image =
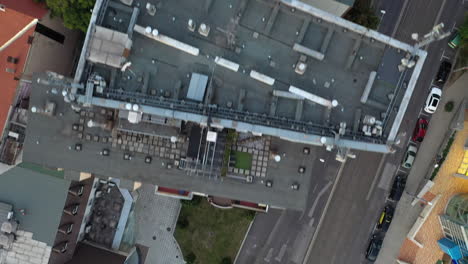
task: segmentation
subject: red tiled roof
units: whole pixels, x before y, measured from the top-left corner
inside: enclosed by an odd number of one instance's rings
[[[45,3],[37,3],[32,0],[0,0],[0,4],[3,4],[6,8],[7,9],[11,9],[29,16],[40,19],[44,17],[47,13],[48,11],[46,7]]]
[[[13,100],[18,83],[18,81],[14,79],[15,77],[20,78],[24,68],[30,46],[28,43],[28,39],[34,32],[34,27],[33,27],[0,53],[0,134],[7,119],[8,112]],[[10,9],[6,9],[4,12],[0,10],[0,24],[2,28],[0,31],[0,45],[4,44],[29,23],[33,20],[33,18]],[[14,64],[6,61],[9,56],[14,58],[18,58],[18,63]],[[9,69],[15,70],[15,73],[6,72],[7,67]]]

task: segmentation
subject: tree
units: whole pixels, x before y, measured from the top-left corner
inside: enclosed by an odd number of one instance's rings
[[[464,48],[468,48],[468,12],[466,13],[465,14],[465,18],[463,24],[460,26],[459,31],[461,41],[460,46],[460,47]]]
[[[51,11],[51,15],[59,17],[63,19],[64,25],[68,28],[73,29],[77,29],[86,32],[88,27],[89,22],[91,17],[92,10],[95,4],[95,0],[45,0],[48,7]],[[45,1],[43,0],[36,0],[39,1]]]
[[[353,22],[371,29],[375,29],[379,26],[380,21],[379,17],[375,15],[375,12],[371,6],[371,2],[368,0],[357,0],[352,7],[348,13],[344,16],[344,18]]]

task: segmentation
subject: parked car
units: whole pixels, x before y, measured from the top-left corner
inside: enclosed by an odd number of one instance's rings
[[[366,251],[366,259],[373,262],[376,260],[382,245],[382,239],[378,238],[378,236],[374,234],[372,236]]]
[[[436,110],[441,99],[442,91],[442,90],[436,87],[432,87],[432,88],[426,101],[425,108],[424,106],[424,111],[430,114],[434,113]]]
[[[402,167],[409,169],[411,168],[414,162],[416,155],[417,151],[417,147],[414,145],[410,144],[407,149],[405,156],[402,163]]]
[[[450,73],[452,66],[452,65],[449,61],[445,60],[440,64],[435,80],[437,84],[442,85],[446,82]]]
[[[382,212],[381,212],[377,225],[377,229],[382,229],[383,231],[387,231],[391,223],[393,217],[394,209],[391,205],[386,205]]]
[[[461,38],[460,34],[457,32],[453,38],[448,44],[448,46],[454,49],[456,49],[459,45]]]
[[[399,201],[403,193],[406,183],[406,177],[403,175],[397,175],[394,181],[388,198],[391,200],[395,201]]]
[[[416,142],[422,142],[425,136],[428,126],[428,121],[424,118],[419,118],[414,129],[412,137],[412,140]]]

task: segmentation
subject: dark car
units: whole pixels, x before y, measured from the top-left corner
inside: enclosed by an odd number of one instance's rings
[[[387,231],[391,223],[393,217],[394,209],[391,205],[387,205],[383,210],[380,215],[377,225],[377,229],[382,229],[383,231]]]
[[[452,64],[448,61],[444,60],[440,65],[435,80],[437,84],[444,84],[447,80],[451,70],[452,66]]]
[[[378,255],[381,248],[382,243],[382,239],[380,239],[375,235],[373,235],[370,241],[366,251],[366,259],[373,262],[376,260]]]
[[[405,177],[402,175],[397,175],[394,181],[392,188],[390,192],[389,199],[395,201],[399,201],[403,193],[406,183],[406,177]]]
[[[417,123],[413,132],[412,140],[416,142],[422,142],[425,136],[428,126],[428,122],[427,120],[423,118],[419,118],[417,121]]]

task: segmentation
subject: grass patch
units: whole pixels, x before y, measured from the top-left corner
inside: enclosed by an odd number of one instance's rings
[[[237,151],[236,150],[234,154],[236,159],[235,166],[237,168],[246,170],[250,170],[252,165],[252,154],[244,152]]]
[[[20,167],[43,174],[58,178],[63,179],[64,179],[64,170],[60,170],[48,168],[42,166],[27,162],[20,162],[22,163],[18,164],[18,167]]]
[[[178,222],[184,221],[181,227],[179,223],[175,231],[175,237],[181,248],[186,261],[190,260],[192,264],[217,264],[226,263],[226,259],[234,259],[251,221],[251,214],[249,210],[237,209],[237,208],[226,210],[216,208],[209,204],[206,199],[202,199],[198,206],[183,204],[179,217]]]
[[[223,165],[221,169],[221,176],[226,176],[228,167],[229,165],[229,157],[230,159],[232,145],[237,141],[237,137],[238,135],[236,131],[231,129],[229,129],[227,133],[227,135],[224,153],[223,161]]]
[[[444,161],[450,150],[451,146],[453,143],[454,142],[456,133],[453,133],[452,135],[447,142],[442,154],[442,156],[437,164],[439,165],[436,169],[435,167],[430,178],[431,181],[435,178],[438,173],[439,170],[443,164]]]

